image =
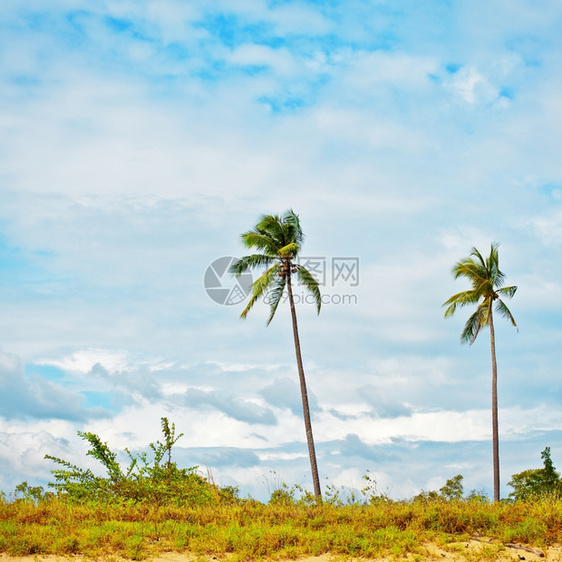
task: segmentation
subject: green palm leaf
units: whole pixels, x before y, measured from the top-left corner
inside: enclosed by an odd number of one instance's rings
[[[515,294],[517,290],[517,286],[513,286],[509,287],[504,287],[497,290],[497,293],[502,296],[509,298],[512,298]]]
[[[284,291],[286,287],[286,282],[285,277],[277,276],[277,277],[272,284],[269,289],[268,294],[268,298],[270,306],[270,314],[267,321],[268,326],[271,322],[276,312],[279,304],[281,301]]]
[[[315,302],[318,314],[320,313],[322,301],[321,295],[318,282],[308,270],[304,266],[298,265],[297,268],[297,273],[299,282],[313,295]]]
[[[279,265],[276,264],[271,267],[256,280],[252,284],[251,288],[252,288],[250,299],[246,307],[241,314],[241,318],[246,318],[248,313],[257,301],[265,295],[270,289],[276,277],[278,278]]]
[[[229,272],[235,276],[238,277],[249,270],[266,267],[272,264],[275,260],[267,255],[261,254],[254,254],[241,258],[230,266]]]
[[[461,307],[474,304],[478,302],[479,296],[477,292],[471,290],[469,291],[464,291],[453,296],[445,302],[443,306],[449,305],[445,312],[445,317],[453,316],[458,306]]]
[[[518,327],[509,309],[501,299],[497,299],[495,305],[495,309],[498,314],[504,318],[505,318],[511,322],[513,326]]]

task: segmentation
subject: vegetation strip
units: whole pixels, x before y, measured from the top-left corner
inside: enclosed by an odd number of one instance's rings
[[[502,502],[485,502],[473,500],[416,500],[401,502],[380,500],[367,505],[311,505],[303,501],[266,504],[247,499],[226,503],[219,501],[194,507],[158,506],[145,503],[135,505],[127,502],[109,504],[93,501],[77,505],[58,497],[50,497],[37,502],[27,499],[0,502],[0,552],[14,556],[35,555],[80,555],[93,557],[115,555],[138,560],[164,552],[189,552],[199,556],[232,557],[236,560],[264,558],[292,558],[325,554],[364,558],[395,557],[423,553],[426,544],[433,543],[441,547],[476,537],[487,537],[498,544],[531,551],[540,556],[538,549],[562,542],[562,500]]]
[[[365,475],[366,487],[356,492],[327,485],[322,500],[298,486],[279,485],[271,494],[268,504],[239,496],[237,488],[221,487],[197,473],[197,467],[179,468],[172,460],[172,448],[180,437],[166,418],[162,418],[163,441],[148,445],[153,454],[129,454],[129,466],[125,468],[117,461],[117,455],[94,433],[79,434],[90,444],[89,455],[101,462],[108,475],[102,477],[59,458],[47,457],[61,467],[54,470],[53,492],[21,483],[11,499],[0,493],[0,552],[13,556],[45,555],[97,557],[117,556],[138,560],[168,552],[188,553],[197,557],[213,556],[234,561],[269,558],[291,559],[329,554],[346,558],[401,558],[411,555],[418,559],[429,554],[428,544],[447,552],[462,549],[460,542],[482,540],[480,558],[496,559],[505,547],[522,548],[540,557],[538,549],[562,543],[562,482],[552,463],[548,447],[543,453],[544,468],[528,470],[512,477],[513,499],[495,502],[474,491],[464,496],[461,474],[452,478],[438,491],[423,492],[408,501],[394,501],[378,492],[372,477]],[[489,542],[474,537],[485,537]]]

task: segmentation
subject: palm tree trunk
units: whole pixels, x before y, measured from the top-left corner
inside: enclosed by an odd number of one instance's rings
[[[495,347],[495,335],[492,312],[490,309],[489,327],[490,329],[491,355],[492,365],[492,428],[493,462],[494,496],[494,501],[500,501],[500,475],[499,452],[499,433],[498,410],[497,377],[497,367]]]
[[[300,383],[303,412],[308,449],[315,497],[321,501],[322,497],[317,465],[314,440],[313,435],[305,375],[302,360],[298,331],[296,311],[294,303],[291,281],[290,271],[287,277],[287,288],[289,299],[292,321],[296,357]]]

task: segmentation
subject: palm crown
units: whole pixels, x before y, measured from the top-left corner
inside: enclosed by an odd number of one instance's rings
[[[294,273],[300,282],[313,296],[319,313],[321,306],[321,296],[318,283],[311,273],[303,266],[295,261],[298,257],[304,237],[298,217],[291,209],[282,215],[264,215],[253,229],[241,235],[242,241],[246,247],[261,250],[261,253],[252,254],[244,257],[231,266],[230,271],[236,277],[249,270],[264,267],[268,268],[252,285],[251,298],[241,315],[244,319],[252,307],[262,296],[269,295],[270,313],[267,324],[272,321],[286,286]]]
[[[458,307],[462,307],[467,305],[478,304],[476,311],[472,314],[466,323],[461,336],[461,342],[472,344],[483,327],[490,325],[490,320],[494,303],[496,312],[510,321],[513,326],[517,326],[512,314],[500,297],[512,298],[517,290],[517,286],[503,287],[505,278],[499,267],[498,244],[492,244],[489,257],[484,259],[477,249],[473,248],[469,257],[461,260],[452,269],[455,278],[464,277],[472,283],[472,289],[455,294],[445,302],[443,306],[448,306],[445,312],[445,317],[452,316]]]

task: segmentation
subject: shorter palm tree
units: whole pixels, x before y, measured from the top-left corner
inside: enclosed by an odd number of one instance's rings
[[[321,501],[321,493],[312,428],[307,390],[299,337],[296,312],[292,288],[292,275],[296,276],[298,281],[312,294],[319,314],[321,306],[321,296],[318,283],[307,269],[296,261],[299,254],[304,236],[300,224],[299,217],[290,209],[282,215],[264,215],[253,229],[241,235],[245,247],[259,249],[260,253],[245,256],[231,266],[230,271],[234,276],[239,276],[249,270],[266,267],[266,271],[253,283],[250,299],[241,316],[245,318],[250,310],[259,299],[267,295],[270,306],[270,313],[267,324],[271,322],[286,289],[290,307],[296,356],[300,385],[305,427],[315,496]]]
[[[501,316],[508,319],[515,327],[516,323],[508,308],[500,297],[512,298],[517,290],[516,286],[504,287],[504,275],[499,268],[498,244],[492,244],[489,257],[484,259],[477,249],[473,248],[469,257],[461,260],[453,267],[452,271],[455,278],[464,277],[470,281],[472,288],[454,295],[443,304],[448,307],[445,312],[445,317],[453,316],[457,308],[469,305],[477,305],[476,311],[471,315],[466,323],[461,336],[461,343],[468,343],[472,345],[483,327],[488,326],[490,331],[492,370],[492,430],[493,452],[494,492],[494,501],[499,501],[500,495],[498,399],[497,394],[497,367],[495,345],[495,335],[493,317],[493,308]]]

